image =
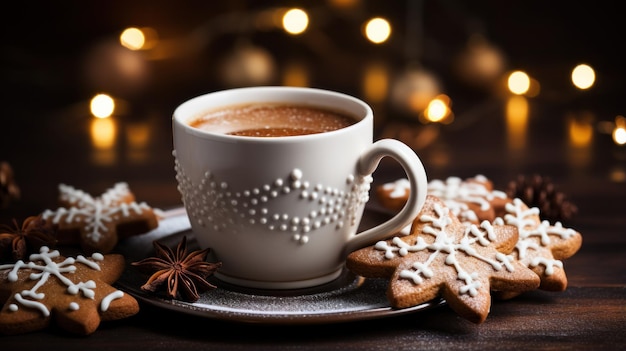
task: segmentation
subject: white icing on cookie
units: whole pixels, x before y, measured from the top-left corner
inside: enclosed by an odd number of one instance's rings
[[[554,274],[554,268],[563,268],[563,263],[559,260],[554,259],[551,255],[551,251],[548,248],[552,242],[551,235],[563,239],[567,239],[572,237],[576,234],[575,230],[568,228],[564,228],[559,221],[552,225],[546,220],[540,221],[538,218],[540,211],[537,207],[528,208],[521,199],[515,198],[512,202],[505,205],[506,215],[505,213],[504,220],[498,219],[507,224],[515,226],[518,230],[519,238],[515,248],[518,255],[518,259],[522,261],[531,258],[527,264],[530,268],[542,265],[546,268],[544,273],[548,276]],[[546,253],[550,256],[542,256],[542,253]],[[542,247],[547,249],[542,251]]]
[[[125,294],[120,290],[116,290],[103,298],[100,305],[100,310],[104,312],[105,311],[107,311],[109,307],[111,302],[116,299],[122,298]]]
[[[382,186],[385,191],[389,191],[388,196],[392,198],[400,198],[407,197],[409,193],[410,189],[410,184],[407,178],[401,178],[393,182],[383,184]]]
[[[97,245],[107,236],[111,226],[122,220],[127,219],[135,215],[141,215],[153,209],[143,202],[130,201],[133,197],[126,183],[121,182],[116,184],[105,192],[99,197],[93,197],[89,194],[79,189],[63,184],[59,184],[60,200],[69,205],[55,210],[46,209],[42,215],[43,219],[50,220],[55,224],[72,224],[82,228],[88,240]]]
[[[469,208],[468,204],[478,205],[482,212],[490,209],[492,201],[496,199],[504,199],[508,196],[503,191],[491,190],[486,187],[487,178],[481,175],[478,175],[467,180],[463,180],[458,177],[448,177],[445,181],[436,179],[429,182],[427,188],[428,194],[440,198],[453,213],[463,222],[478,222],[477,214]]]
[[[435,215],[422,215],[418,220],[429,224],[424,226],[413,244],[406,243],[398,237],[394,237],[391,241],[379,241],[373,248],[384,252],[385,259],[393,259],[396,255],[405,256],[413,252],[425,251],[430,253],[427,260],[423,262],[414,262],[411,269],[406,269],[400,272],[400,278],[409,280],[415,284],[421,284],[425,279],[432,278],[435,273],[430,267],[435,258],[441,255],[445,255],[445,263],[455,268],[459,280],[463,281],[464,285],[460,289],[459,294],[468,294],[472,296],[476,296],[480,287],[479,272],[467,270],[457,256],[463,254],[487,263],[496,271],[504,269],[510,272],[515,271],[512,263],[513,257],[501,253],[494,250],[493,256],[483,256],[475,249],[475,245],[488,246],[495,238],[494,230],[492,224],[485,220],[479,226],[466,224],[464,234],[460,239],[456,239],[457,234],[448,230],[453,221],[448,208],[435,203],[434,208]],[[431,235],[434,239],[433,243],[427,243],[421,235]]]
[[[95,296],[96,283],[91,280],[84,282],[74,282],[68,277],[76,271],[76,263],[84,264],[88,267],[95,270],[100,270],[99,266],[96,262],[90,261],[81,256],[76,259],[70,257],[66,258],[61,262],[55,262],[53,259],[61,255],[58,250],[51,251],[47,246],[41,246],[39,254],[33,254],[29,257],[30,261],[26,263],[20,260],[13,264],[8,264],[0,265],[0,270],[10,270],[7,275],[8,282],[16,282],[18,279],[18,271],[25,269],[33,271],[28,275],[30,280],[36,281],[32,288],[19,292],[14,295],[15,301],[19,304],[12,304],[9,310],[15,312],[19,309],[19,305],[29,308],[38,309],[43,316],[49,316],[50,312],[46,306],[40,302],[46,298],[45,294],[37,290],[47,282],[49,278],[55,278],[67,287],[66,292],[72,295],[81,295],[92,300]],[[77,300],[68,307],[74,310],[79,309]]]

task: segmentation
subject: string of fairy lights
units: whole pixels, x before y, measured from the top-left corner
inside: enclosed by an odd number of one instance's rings
[[[471,76],[467,79],[488,81],[506,94],[506,123],[511,130],[508,136],[511,148],[523,147],[524,133],[528,117],[528,100],[541,95],[541,81],[522,70],[506,70],[502,53],[481,35],[471,37],[464,54],[459,59],[458,67]],[[427,125],[446,125],[455,123],[452,98],[443,92],[436,75],[420,66],[408,66],[402,78],[392,81],[384,67],[373,65],[363,74],[362,91],[366,100],[373,103],[386,99],[393,100],[396,105],[412,114],[418,122]],[[176,50],[172,50],[173,41],[159,39],[159,29],[148,27],[129,27],[121,30],[117,43],[119,54],[113,58],[123,61],[119,64],[126,67],[128,76],[140,70],[142,58],[168,57],[164,53],[169,51],[188,52],[180,45],[180,41],[191,47],[209,39],[195,34],[194,40],[178,41]],[[229,63],[223,67],[225,79],[234,84],[262,85],[273,70],[270,56],[266,50],[248,44],[236,54],[228,58]],[[257,26],[250,27],[276,30],[292,37],[305,37],[313,20],[307,8],[285,8],[281,7],[261,10],[250,15]],[[109,147],[115,135],[115,127],[110,121],[104,122],[116,113],[118,99],[110,93],[100,92],[91,99],[90,110],[95,119],[91,129],[94,145],[103,148]],[[602,128],[593,125],[588,119],[572,118],[568,129],[571,146],[581,147],[589,144],[595,131],[600,130],[611,135],[615,145],[626,145],[626,118],[616,115],[613,122],[602,122]],[[391,20],[381,16],[362,17],[361,34],[372,46],[383,45],[399,30]],[[580,91],[593,89],[596,78],[594,69],[589,63],[582,63],[571,68],[570,83]],[[283,85],[306,86],[309,82],[305,71],[296,66],[284,68]],[[419,48],[408,48],[409,53],[419,52]],[[412,23],[413,28],[407,29],[415,31],[418,24]],[[233,22],[227,18],[224,23]]]

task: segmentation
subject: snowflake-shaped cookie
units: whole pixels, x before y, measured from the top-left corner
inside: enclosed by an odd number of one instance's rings
[[[490,311],[492,290],[525,291],[536,289],[539,285],[539,279],[535,273],[509,255],[518,239],[517,229],[513,226],[497,225],[484,221],[479,225],[464,224],[446,207],[444,202],[430,194],[424,206],[412,225],[411,234],[407,236],[396,237],[356,251],[348,256],[347,267],[355,273],[367,277],[390,278],[390,282],[387,295],[391,305],[396,308],[403,308],[413,306],[439,298],[445,299],[448,305],[461,316],[475,323],[482,323]]]
[[[507,214],[502,218],[496,219],[495,223],[502,223],[515,226],[519,233],[519,239],[512,254],[522,263],[535,272],[541,279],[540,289],[550,291],[564,291],[567,286],[567,277],[561,260],[571,257],[578,251],[582,244],[582,235],[574,229],[566,228],[559,222],[552,224],[548,221],[540,219],[540,210],[536,207],[529,208],[521,199],[517,198],[505,206]],[[513,292],[503,291],[497,295],[501,298],[510,298],[519,294]]]
[[[483,175],[477,175],[471,178],[463,179],[459,177],[449,177],[445,180],[433,179],[427,185],[428,194],[440,198],[453,213],[463,222],[478,224],[484,220],[492,221],[504,212],[504,205],[510,201],[505,192],[494,190],[492,182]],[[407,178],[402,178],[395,181],[382,184],[376,188],[377,198],[385,208],[398,211],[406,203],[410,190]]]
[[[436,196],[441,199],[452,212],[463,222],[473,223],[477,224],[485,220],[492,221],[503,211],[504,206],[509,200],[505,192],[494,190],[492,182],[483,175],[477,175],[472,178],[462,179],[458,177],[449,177],[445,180],[431,180],[428,185],[428,194]]]
[[[410,191],[410,181],[406,178],[401,178],[391,182],[385,183],[376,187],[376,196],[382,206],[393,211],[399,211],[405,204],[408,199]]]
[[[13,264],[0,265],[0,302],[5,302],[0,314],[0,334],[19,334],[43,329],[54,323],[63,329],[73,333],[86,335],[96,331],[101,321],[121,319],[136,314],[139,309],[136,299],[109,285],[117,280],[124,270],[124,257],[117,254],[104,255],[97,253],[90,256],[64,257],[56,250],[52,251],[44,245],[38,254],[32,254],[28,262],[20,260]]]
[[[118,183],[99,197],[93,197],[83,191],[63,184],[59,186],[61,207],[55,210],[45,210],[42,215],[44,219],[52,223],[57,231],[58,243],[62,245],[72,245],[79,244],[85,252],[96,252],[109,253],[121,239],[131,236],[148,232],[158,226],[158,219],[153,209],[144,202],[136,202],[126,183]]]

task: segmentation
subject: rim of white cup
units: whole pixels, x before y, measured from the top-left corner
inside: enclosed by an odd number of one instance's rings
[[[361,124],[373,119],[373,110],[366,102],[349,94],[325,89],[306,87],[266,86],[254,86],[214,91],[191,98],[180,104],[174,111],[172,117],[173,121],[187,133],[204,138],[220,138],[236,140],[252,140],[262,142],[284,142],[296,139],[311,139],[329,137],[339,133],[347,133]],[[327,132],[302,135],[271,137],[242,136],[206,131],[190,126],[188,122],[200,116],[204,113],[215,109],[242,104],[269,103],[290,103],[294,102],[300,105],[306,105],[324,107],[341,112],[360,119],[350,126]],[[227,103],[207,104],[206,100],[218,101],[226,95],[240,95],[241,97]],[[293,100],[288,99],[274,98],[269,99],[263,96],[270,95],[282,95],[291,95]],[[309,99],[293,99],[301,96],[309,96]],[[335,103],[328,103],[329,99]],[[338,105],[345,105],[345,108]],[[254,94],[258,94],[255,99]],[[358,108],[360,112],[355,112]]]

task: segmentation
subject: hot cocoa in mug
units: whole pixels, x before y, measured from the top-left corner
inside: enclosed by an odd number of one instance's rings
[[[373,140],[373,113],[371,107],[360,99],[341,93],[321,89],[290,87],[249,87],[213,92],[190,99],[177,107],[173,114],[173,151],[178,188],[192,227],[192,234],[202,248],[210,248],[212,255],[223,264],[213,276],[226,282],[246,287],[266,289],[291,289],[306,288],[327,283],[339,277],[345,266],[345,259],[350,252],[392,236],[413,221],[425,201],[427,185],[425,170],[419,158],[411,148],[395,139]],[[357,232],[369,195],[374,172],[383,157],[391,157],[403,167],[411,188],[408,202],[398,213],[383,223],[361,232]]]
[[[252,104],[235,106],[209,111],[196,119],[189,122],[191,126],[210,132],[221,133],[232,135],[260,137],[279,137],[311,134],[327,132],[343,128],[356,123],[357,119],[342,112],[313,106],[273,103],[275,104]]]

